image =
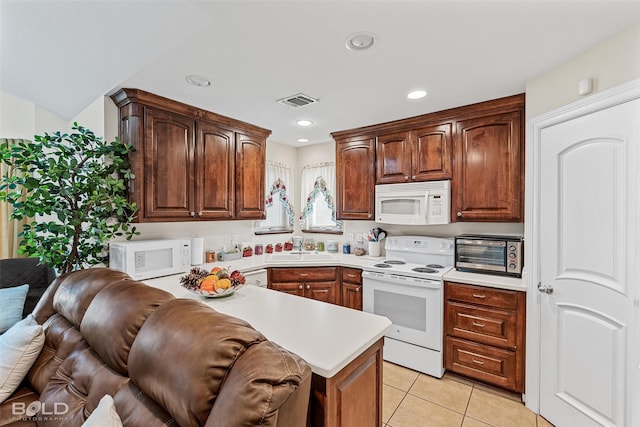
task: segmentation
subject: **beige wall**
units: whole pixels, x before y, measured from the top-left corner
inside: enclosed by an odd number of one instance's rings
[[[6,93],[0,92],[0,137],[5,138],[19,138],[33,140],[34,135],[41,135],[47,132],[64,131],[68,130],[67,122],[45,109],[30,102]]]
[[[640,25],[636,25],[576,56],[568,60],[557,67],[533,79],[526,84],[526,106],[527,118],[532,118],[582,98],[578,93],[578,84],[581,80],[589,78],[593,79],[593,94],[640,77]]]

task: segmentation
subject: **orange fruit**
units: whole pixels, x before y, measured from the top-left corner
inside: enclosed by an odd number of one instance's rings
[[[219,279],[214,275],[209,275],[204,278],[200,284],[200,290],[206,291],[209,292],[214,292],[216,289],[216,283]]]
[[[225,290],[230,288],[231,286],[231,282],[228,278],[224,278],[217,281],[216,286],[217,289],[223,289]]]
[[[219,267],[213,267],[210,272],[211,273],[215,273],[221,270],[221,268]]]

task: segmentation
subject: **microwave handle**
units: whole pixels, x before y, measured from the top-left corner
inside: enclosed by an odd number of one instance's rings
[[[430,194],[429,190],[426,190],[425,193],[425,202],[424,217],[428,219],[430,215],[429,212],[429,194]]]
[[[499,241],[481,240],[462,239],[458,239],[457,238],[456,243],[464,245],[480,245],[494,247],[502,247],[506,245],[507,244],[503,241]]]

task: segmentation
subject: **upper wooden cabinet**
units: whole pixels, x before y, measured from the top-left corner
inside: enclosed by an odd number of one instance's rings
[[[374,184],[382,184],[451,179],[451,221],[523,222],[524,178],[524,117],[525,95],[521,94],[395,121],[332,133],[336,141],[338,218],[343,219],[360,219],[369,220],[373,218],[375,188],[364,173],[371,164],[375,170]],[[359,148],[358,156],[352,151],[349,165],[343,161],[347,150]],[[371,159],[367,147],[375,139],[375,158]]]
[[[266,139],[271,132],[265,129],[135,89],[122,89],[111,97],[119,107],[120,117],[119,135],[122,140],[133,145],[135,151],[130,154],[131,168],[136,177],[129,182],[129,198],[139,206],[137,220],[141,222],[233,219],[264,219],[264,184]]]
[[[518,110],[459,121],[456,124],[456,135],[454,139],[454,178],[452,182],[452,221],[483,221],[522,222],[524,206],[524,141],[522,134],[523,110]]]
[[[376,183],[379,184],[451,179],[452,123],[446,123],[437,125],[425,126],[414,130],[381,135],[377,137],[376,150]]]
[[[337,176],[336,187],[337,211],[336,215],[337,219],[357,219],[372,220],[374,213],[374,200],[375,180],[374,176],[375,148],[375,141],[373,137],[357,137],[355,138],[336,139],[336,168]]]

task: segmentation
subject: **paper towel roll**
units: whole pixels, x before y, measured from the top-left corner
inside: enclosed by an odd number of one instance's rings
[[[200,237],[195,237],[191,239],[191,265],[202,265],[204,262],[204,238]]]

